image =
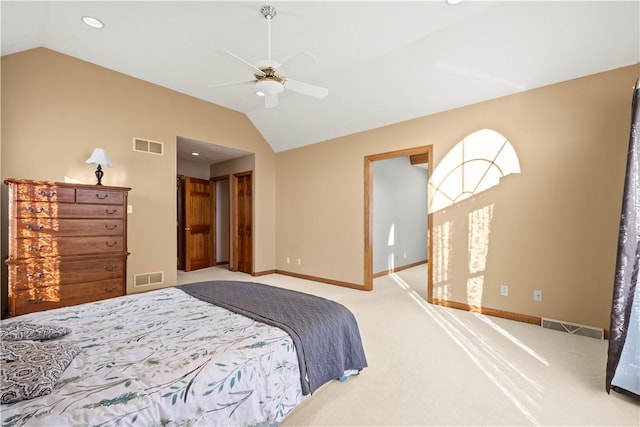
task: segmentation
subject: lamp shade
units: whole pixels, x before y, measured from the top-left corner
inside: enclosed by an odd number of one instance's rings
[[[108,167],[112,167],[110,161],[105,150],[101,148],[95,148],[92,153],[90,157],[86,161],[87,164],[93,164],[100,165]]]

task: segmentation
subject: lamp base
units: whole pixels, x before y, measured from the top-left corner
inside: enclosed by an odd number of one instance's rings
[[[97,184],[95,185],[102,185],[101,180],[104,174],[102,170],[101,165],[98,165],[96,171],[95,170],[95,175],[97,179]]]

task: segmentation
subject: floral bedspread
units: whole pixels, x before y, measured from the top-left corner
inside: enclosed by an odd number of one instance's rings
[[[71,327],[72,333],[54,341],[73,343],[82,349],[59,379],[51,395],[5,405],[0,408],[3,426],[70,426],[75,425],[112,426],[188,426],[195,425],[218,426],[264,426],[277,424],[303,400],[297,358],[291,337],[283,331],[189,296],[177,288],[167,288],[160,290],[12,318],[7,322],[22,321],[51,324]]]

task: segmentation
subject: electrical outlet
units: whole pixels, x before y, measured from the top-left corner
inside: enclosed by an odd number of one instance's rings
[[[297,259],[297,264],[300,265],[302,264],[302,262],[300,258]]]
[[[508,285],[501,285],[500,288],[500,295],[503,296],[508,296],[509,292],[509,288]]]
[[[290,257],[286,257],[286,263],[289,264],[290,264]]]
[[[533,299],[536,301],[542,301],[542,291],[540,290],[534,290],[533,293]]]

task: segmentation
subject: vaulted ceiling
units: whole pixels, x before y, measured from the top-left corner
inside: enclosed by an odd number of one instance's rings
[[[2,56],[41,46],[148,81],[246,114],[274,150],[278,152],[486,100],[640,62],[640,1],[464,1],[455,5],[442,1],[273,1],[101,1],[1,1]],[[229,51],[253,65],[268,58],[268,29],[270,25],[272,59],[282,63],[286,77],[328,89],[328,96],[321,100],[286,89],[279,96],[279,106],[265,109],[263,98],[256,95],[254,84],[210,87],[217,84],[255,79],[250,67],[222,51]],[[98,17],[105,25],[101,30],[88,27],[80,19],[84,16]],[[265,3],[276,7],[276,15],[269,24],[259,10]],[[313,53],[318,62],[312,61],[310,56],[299,52]]]

